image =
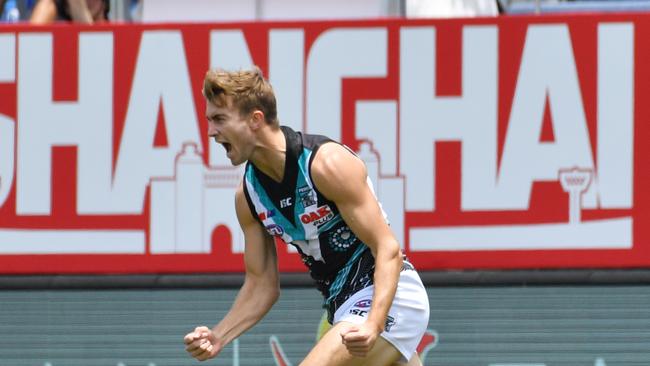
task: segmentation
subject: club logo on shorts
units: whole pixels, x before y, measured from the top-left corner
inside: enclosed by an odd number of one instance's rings
[[[354,305],[354,307],[363,308],[368,308],[371,306],[372,300],[370,299],[365,299],[357,301]]]

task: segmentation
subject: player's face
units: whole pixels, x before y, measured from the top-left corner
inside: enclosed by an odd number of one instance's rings
[[[206,116],[208,123],[208,136],[223,146],[229,159],[233,165],[238,165],[248,160],[251,155],[255,145],[253,132],[250,128],[249,123],[249,118],[240,114],[240,112],[234,107],[230,97],[226,97],[226,104],[223,106],[218,106],[212,102],[207,101],[206,106]]]

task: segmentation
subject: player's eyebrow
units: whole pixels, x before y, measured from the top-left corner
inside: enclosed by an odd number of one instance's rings
[[[222,118],[226,116],[226,114],[221,112],[215,112],[213,113],[205,116],[209,120],[216,120]]]

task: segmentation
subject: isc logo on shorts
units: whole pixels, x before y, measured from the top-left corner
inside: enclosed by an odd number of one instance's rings
[[[366,308],[370,307],[371,300],[360,300],[355,304],[353,308],[349,310],[349,314],[359,316],[365,318],[369,311],[367,310],[362,310],[362,308]],[[388,315],[386,320],[385,327],[385,332],[390,332],[391,328],[396,324],[395,318],[389,315]]]
[[[353,308],[349,310],[349,312],[350,314],[359,316],[364,317],[366,316],[368,312],[367,310],[362,310],[357,308]]]

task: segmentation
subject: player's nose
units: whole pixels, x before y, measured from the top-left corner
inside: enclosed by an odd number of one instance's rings
[[[208,130],[207,132],[209,137],[214,137],[218,136],[219,132],[218,128],[212,125],[213,124],[208,124]]]

